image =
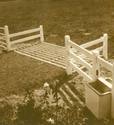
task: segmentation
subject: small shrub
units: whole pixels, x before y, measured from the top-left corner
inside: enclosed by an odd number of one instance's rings
[[[50,87],[47,82],[45,85],[45,86],[37,90],[33,91],[27,91],[27,93],[23,99],[24,100],[20,103],[16,104],[16,115],[15,119],[13,119],[14,115],[14,107],[10,106],[12,105],[7,105],[2,108],[0,114],[0,125],[85,125],[86,121],[86,116],[85,118],[83,109],[78,103],[74,106],[69,108],[58,95],[58,91],[59,87],[57,86],[58,80],[56,80],[55,83],[54,88],[50,88]]]
[[[38,107],[35,107],[35,101],[33,97],[33,93],[27,93],[27,97],[26,95],[23,106],[22,104],[20,104],[18,105],[17,120],[17,122],[21,125],[41,125],[42,121],[42,111],[41,107],[43,106],[39,105]]]
[[[0,108],[0,125],[12,125],[13,121],[12,119],[13,117],[14,112],[12,111],[14,111],[12,106],[7,103],[5,103],[3,107],[2,105]],[[3,103],[4,103],[4,102],[3,101]]]

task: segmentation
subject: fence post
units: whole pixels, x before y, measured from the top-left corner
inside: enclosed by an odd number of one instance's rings
[[[72,68],[70,64],[70,56],[69,58],[70,54],[69,56],[70,46],[69,47],[70,36],[69,35],[65,35],[65,45],[67,53],[66,60],[66,71],[68,75],[72,74]]]
[[[108,59],[108,34],[104,34],[103,37],[103,56],[106,58],[104,59]]]
[[[44,42],[44,36],[43,29],[43,25],[40,25],[40,41],[43,42]]]
[[[99,56],[99,52],[97,51],[92,51],[93,55],[93,62],[92,75],[93,80],[96,81],[98,76],[96,75],[98,75],[97,73],[98,67],[98,63],[97,65],[98,61],[97,63],[97,57]],[[91,75],[91,74],[90,73],[90,75]]]
[[[112,75],[112,94],[111,103],[112,101],[111,108],[111,116],[113,120],[114,118],[114,64],[113,62]]]
[[[10,43],[9,30],[7,25],[5,25],[4,30],[6,39],[7,47],[7,51],[10,51],[11,49]]]

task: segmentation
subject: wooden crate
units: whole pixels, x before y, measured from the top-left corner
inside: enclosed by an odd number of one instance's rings
[[[86,101],[86,105],[89,110],[97,117],[95,118],[101,119],[109,117],[111,113],[111,91],[108,87],[98,80],[96,82],[88,83],[87,82],[85,89],[86,87],[86,97],[85,95]]]

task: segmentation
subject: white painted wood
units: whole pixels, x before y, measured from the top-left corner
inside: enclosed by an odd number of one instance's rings
[[[111,96],[110,92],[102,93],[99,92],[90,85],[88,84],[86,84],[85,87],[85,91],[86,105],[91,112],[95,115],[97,119],[102,119],[106,118],[110,116],[111,101]]]
[[[29,41],[35,39],[40,38],[41,42],[44,42],[44,36],[43,31],[43,27],[41,24],[40,27],[35,29],[28,30],[20,32],[7,35],[9,38],[6,39],[9,39],[10,43],[12,46],[11,46],[10,45],[10,49],[13,49],[11,47],[13,47],[15,45],[19,43],[21,43]],[[15,40],[10,41],[10,38],[19,37],[19,36],[23,36],[25,37],[23,38],[18,38]],[[36,35],[32,33],[36,33],[38,32],[40,32]],[[24,36],[25,35],[29,35],[29,36]],[[31,34],[31,37],[30,35]]]
[[[9,34],[9,30],[7,25],[5,25],[4,30],[6,39],[7,47],[7,51],[10,51],[11,47]]]
[[[4,30],[4,27],[0,27],[0,30]]]
[[[33,33],[35,32],[39,32],[40,30],[40,28],[35,28],[37,29],[33,29],[20,32],[11,34],[9,36],[10,38],[20,36]]]
[[[88,42],[84,44],[81,45],[81,47],[86,48],[88,48],[94,45],[101,43],[103,43],[102,46],[103,47],[96,48],[96,50],[103,51],[103,55],[105,59],[108,59],[108,36],[109,35],[105,34],[103,36],[98,39],[94,40],[95,41]]]
[[[113,65],[109,62],[100,57],[97,57],[97,62],[99,65],[103,65],[101,66],[107,69],[112,72],[113,68],[112,70]]]
[[[0,40],[4,41],[5,39],[5,38],[0,36]]]
[[[4,45],[2,46],[6,46],[8,45],[4,42],[1,42],[0,40],[0,44]]]
[[[21,49],[21,48],[16,50],[16,52],[20,53],[21,54],[32,58],[37,60],[41,60],[50,64],[52,64],[62,68],[66,69],[66,59],[65,61],[66,57],[66,51],[64,47],[64,49],[62,48],[57,47],[52,45],[53,44],[48,44],[44,42],[43,43],[35,44],[37,45],[30,46],[26,48],[26,47]],[[61,52],[62,49],[62,54]],[[55,48],[55,52],[54,50]]]
[[[55,44],[51,44],[51,46],[53,46],[55,50],[55,47],[59,48],[62,52],[62,48],[64,52],[65,48],[64,46],[60,46]],[[44,41],[45,45],[49,45],[50,46],[50,43],[46,42],[45,43]]]
[[[86,48],[88,48],[99,43],[103,42],[102,36],[101,38],[91,41],[81,45],[81,47]]]
[[[65,37],[65,47],[67,52],[66,61],[66,71],[68,75],[71,75],[73,72],[72,66],[70,64],[70,58],[69,54],[70,46],[69,45],[70,37],[71,36],[67,35]]]
[[[39,52],[35,51],[37,52],[22,51],[24,53],[30,55],[34,57],[36,57],[47,60],[47,61],[54,62],[57,64],[61,64],[61,65],[65,66],[65,61],[63,57],[63,59],[59,57],[57,56],[59,55],[52,55],[49,53],[44,53],[43,51],[41,52],[37,51]],[[20,52],[21,52],[21,51],[20,50]]]
[[[84,77],[84,79],[90,82],[91,81],[92,83],[93,80],[87,73],[83,71],[75,64],[71,61],[70,62],[70,63],[80,75]]]
[[[101,47],[103,46],[99,47],[95,49],[91,50],[92,51],[99,51],[99,52],[103,51],[103,47]]]
[[[12,45],[15,44],[24,42],[29,41],[35,39],[40,38],[40,33],[39,35],[35,35],[23,38],[16,40],[12,41],[11,43]]]
[[[69,42],[69,46],[73,47],[74,48],[87,56],[91,58],[93,57],[93,54],[91,52],[84,48],[75,43],[70,40]]]
[[[92,69],[92,73],[89,75],[92,75],[92,77],[94,80],[95,81],[96,81],[98,76],[97,75],[97,68],[98,70],[97,62],[97,58],[99,55],[99,51],[94,51],[96,50],[92,51],[93,55],[92,63],[93,63],[92,67],[93,65]]]
[[[26,56],[32,58],[36,60],[42,61],[50,64],[61,68],[66,69],[66,66],[64,66],[57,64],[53,62],[47,61],[47,60],[36,57],[32,56],[33,55],[26,54],[22,52],[21,52],[15,50],[16,53]]]
[[[0,36],[5,36],[5,34],[4,33],[0,33]]]
[[[80,57],[73,53],[71,49],[70,51],[70,58],[72,58],[77,62],[80,64],[84,65],[87,69],[91,70],[92,69],[92,65],[88,63]]]
[[[108,36],[109,35],[105,34],[103,36],[103,55],[105,59],[108,59]]]
[[[44,42],[44,36],[43,29],[43,25],[40,25],[40,37],[41,35],[40,40],[42,42]]]

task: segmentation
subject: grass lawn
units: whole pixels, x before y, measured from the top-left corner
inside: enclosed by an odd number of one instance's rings
[[[16,0],[12,0],[7,2],[2,0],[0,0],[0,26],[8,25],[11,33],[19,31],[37,27],[41,24],[44,25],[45,38],[47,42],[48,42],[60,45],[64,45],[64,35],[67,34],[71,35],[71,39],[80,44],[85,42],[89,40],[92,40],[99,37],[104,33],[109,33],[109,56],[114,59],[114,39],[113,41],[114,35],[114,1],[112,0]],[[54,66],[38,61],[36,61],[27,57],[19,55],[15,53],[11,52],[12,53],[5,53],[0,56],[0,96],[4,96],[13,93],[17,93],[24,92],[25,89],[32,88],[39,86],[46,81],[54,78],[65,74],[65,71]],[[90,33],[90,35],[83,35],[86,33]]]
[[[1,61],[0,64],[1,69],[0,72],[0,96],[3,96],[13,94],[22,94],[25,90],[30,89],[28,90],[42,86],[44,82],[49,81],[55,79],[59,77],[63,77],[65,75],[65,71],[63,69],[55,67],[56,66],[49,65],[49,64],[38,61],[35,60],[24,56],[22,56],[13,52],[9,53],[8,53],[1,55],[0,56]]]

